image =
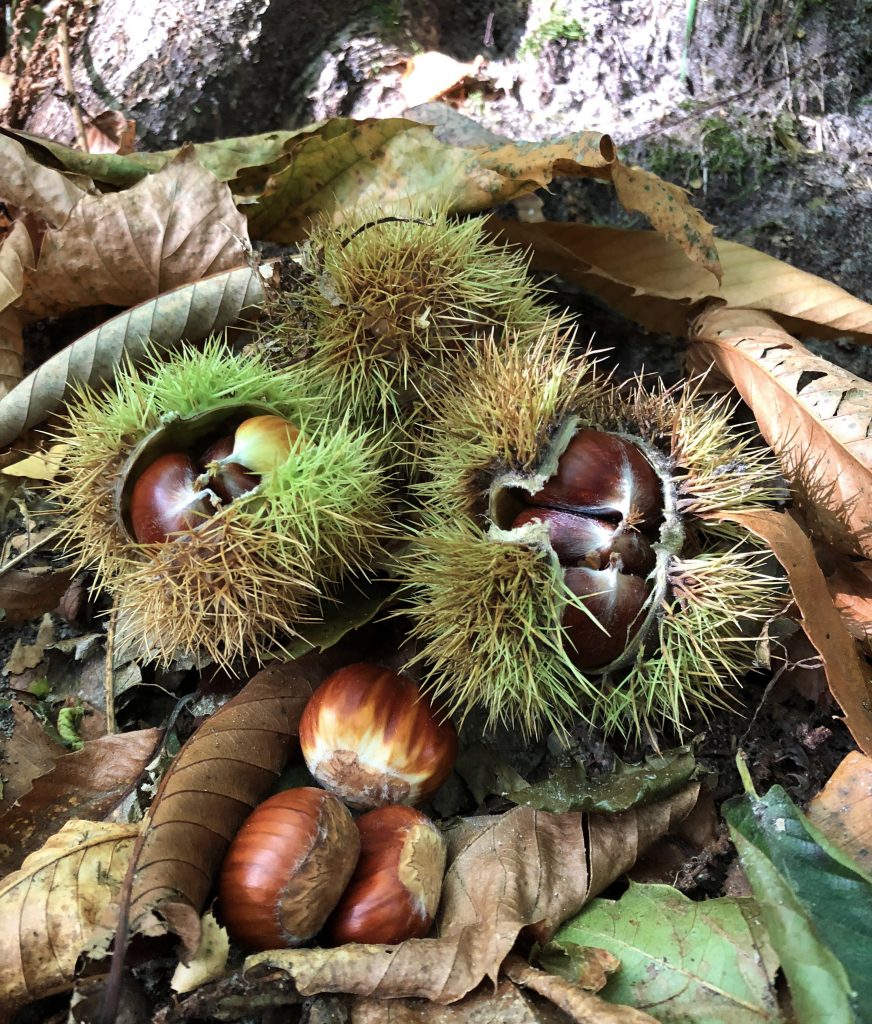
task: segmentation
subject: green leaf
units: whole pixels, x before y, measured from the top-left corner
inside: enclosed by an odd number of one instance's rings
[[[612,772],[589,778],[583,764],[578,764],[558,770],[547,780],[503,794],[515,803],[554,813],[573,811],[621,812],[635,806],[661,799],[678,790],[695,776],[696,762],[690,747],[684,746],[649,758],[642,764],[627,764],[619,760]]]
[[[632,885],[619,901],[597,899],[559,930],[555,939],[571,957],[573,945],[603,948],[619,958],[622,966],[600,993],[607,1001],[643,1009],[665,1024],[758,1024],[780,1020],[774,985],[778,962],[757,916],[755,900],[724,898],[696,903],[668,885]]]
[[[359,586],[349,582],[336,599],[336,604],[325,606],[323,620],[311,625],[300,627],[301,638],[286,645],[283,656],[294,660],[316,649],[322,652],[330,648],[350,632],[370,622],[375,616],[396,599],[396,589],[387,583],[370,582]]]
[[[723,810],[774,946],[780,957],[800,1024],[872,1022],[872,878],[829,842],[805,818],[780,786],[773,786],[763,799],[751,794],[728,801]]]

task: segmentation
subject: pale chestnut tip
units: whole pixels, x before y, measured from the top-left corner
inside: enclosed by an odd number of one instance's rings
[[[311,774],[353,807],[370,808],[392,803],[417,804],[426,801],[450,775],[457,753],[457,736],[451,722],[440,718],[412,680],[377,665],[357,664],[341,669],[328,678],[315,692],[303,712],[299,729],[301,748]]]
[[[359,833],[347,808],[332,794],[316,787],[303,787],[278,793],[257,807],[243,824],[229,848],[219,876],[219,914],[232,939],[250,951],[299,946],[316,936],[343,893],[357,863],[360,847]]]
[[[299,437],[299,431],[293,423],[276,415],[258,415],[245,420],[236,428],[231,452],[226,456],[216,460],[218,465],[223,466],[229,463],[235,463],[252,473],[263,474],[270,472],[286,461]]]
[[[330,943],[339,944],[348,942],[394,944],[413,938],[424,938],[431,929],[439,903],[446,860],[446,847],[439,830],[425,815],[413,808],[400,805],[392,805],[370,811],[357,819],[361,853],[353,876],[325,927],[325,937]]]

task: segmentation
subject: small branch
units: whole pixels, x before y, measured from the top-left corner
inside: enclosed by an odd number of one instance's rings
[[[107,734],[113,734],[117,732],[115,711],[114,676],[114,645],[117,616],[117,608],[114,604],[109,619],[105,649],[104,678],[104,695],[106,728]]]
[[[78,102],[72,75],[70,52],[70,42],[66,11],[61,15],[57,28],[57,45],[63,80],[73,120],[77,144],[85,153],[89,152],[82,114]]]

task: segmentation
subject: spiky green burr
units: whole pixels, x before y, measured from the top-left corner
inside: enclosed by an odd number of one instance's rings
[[[527,259],[518,251],[488,241],[482,218],[456,222],[440,211],[417,211],[404,218],[362,214],[341,226],[317,226],[303,248],[297,281],[271,299],[261,342],[275,366],[296,363],[308,373],[311,392],[322,394],[334,410],[348,411],[356,423],[399,426],[401,432],[413,431],[425,412],[434,386],[449,379],[453,362],[483,334],[513,332],[517,337],[534,339],[547,312],[539,292],[527,274]]]
[[[419,486],[428,508],[425,526],[403,565],[406,594],[421,662],[433,691],[460,717],[476,705],[483,706],[491,722],[506,721],[533,735],[545,725],[559,729],[579,717],[604,730],[635,734],[685,722],[690,711],[729,703],[729,685],[752,665],[760,626],[786,603],[782,580],[769,574],[766,552],[742,529],[706,520],[707,513],[758,508],[772,500],[774,473],[768,457],[731,428],[731,407],[725,400],[700,402],[693,387],[645,389],[639,381],[622,388],[599,376],[590,356],[572,356],[569,338],[548,329],[536,345],[497,345],[485,339],[434,398],[434,418],[419,457],[428,477]],[[520,495],[537,493],[550,481],[568,445],[586,428],[633,444],[660,479],[662,509],[646,571],[647,598],[624,649],[601,668],[581,670],[563,619],[568,608],[591,609],[591,599],[572,594],[552,543],[551,527],[536,519],[518,528],[512,525]],[[641,514],[631,512],[622,529],[636,531]]]
[[[83,567],[95,570],[97,583],[112,595],[117,612],[118,642],[141,655],[166,662],[181,656],[207,656],[224,665],[241,656],[257,659],[296,634],[303,624],[320,619],[338,584],[348,576],[370,574],[392,535],[391,491],[383,437],[333,417],[308,396],[297,372],[272,370],[258,355],[237,356],[216,340],[201,352],[186,348],[167,362],[154,361],[142,370],[127,368],[117,374],[114,388],[99,394],[84,389],[70,405],[68,424],[59,437],[67,446],[63,473],[54,484],[70,545]],[[132,483],[157,454],[167,450],[201,448],[227,421],[260,414],[280,416],[298,426],[301,440],[286,460],[264,476],[253,490],[220,507],[210,518],[161,543],[137,544],[126,517]]]

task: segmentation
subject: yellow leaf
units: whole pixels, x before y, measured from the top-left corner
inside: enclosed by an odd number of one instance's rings
[[[3,474],[14,477],[22,477],[34,480],[45,481],[52,481],[62,466],[63,456],[70,446],[66,444],[58,444],[50,447],[47,451],[31,455],[19,462],[15,463],[0,470]]]

